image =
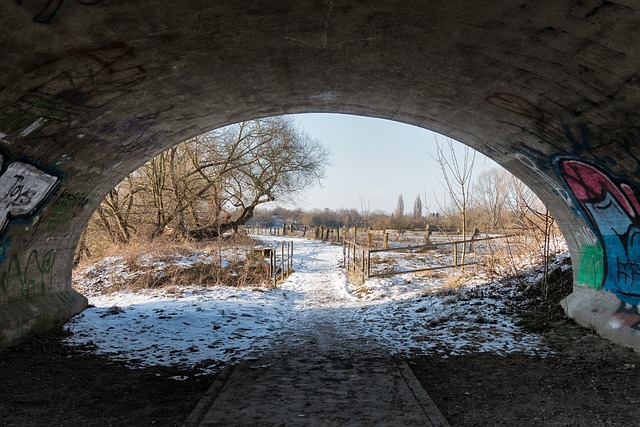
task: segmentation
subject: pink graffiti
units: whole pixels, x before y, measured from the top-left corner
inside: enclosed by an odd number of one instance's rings
[[[630,218],[637,218],[640,213],[640,204],[631,187],[624,183],[617,185],[604,173],[592,165],[576,160],[565,160],[561,164],[564,179],[577,199],[582,203],[597,203],[605,199],[607,193],[611,194],[620,204],[625,210]]]

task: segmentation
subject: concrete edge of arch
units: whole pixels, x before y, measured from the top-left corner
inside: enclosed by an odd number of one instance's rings
[[[0,306],[0,348],[15,345],[39,332],[44,332],[63,324],[73,316],[88,307],[88,299],[73,289],[68,289],[60,292],[27,299],[23,299],[4,305]]]
[[[578,324],[594,331],[603,337],[617,344],[632,348],[635,352],[640,352],[640,322],[637,315],[637,307],[626,307],[613,293],[586,287],[574,286],[573,292],[560,302],[567,316]]]

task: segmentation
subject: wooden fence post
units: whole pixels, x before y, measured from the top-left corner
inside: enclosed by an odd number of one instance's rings
[[[293,255],[293,242],[289,242],[289,259],[288,274],[290,275],[292,271]]]
[[[477,228],[475,228],[473,236],[471,238],[469,245],[469,253],[473,253],[474,251],[474,241],[480,237],[480,230]]]
[[[346,245],[346,258],[345,265],[348,273],[350,266],[350,253],[351,245],[352,244],[348,243]]]
[[[285,263],[284,248],[285,244],[286,243],[282,242],[281,247],[281,279],[284,283],[285,276],[284,278],[285,268]]]
[[[270,275],[273,281],[273,285],[275,288],[276,284],[276,277],[275,270],[276,272],[275,265],[275,251],[271,249],[270,254]]]
[[[343,241],[342,243],[343,249],[343,265],[346,270],[346,258],[345,260],[346,254],[346,242]]]
[[[355,242],[354,241],[353,248],[353,263],[354,267],[357,266],[357,250]]]

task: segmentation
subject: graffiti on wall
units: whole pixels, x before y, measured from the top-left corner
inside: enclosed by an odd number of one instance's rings
[[[640,316],[638,315],[637,308],[628,303],[621,302],[615,311],[607,307],[602,308],[597,312],[600,317],[608,318],[609,327],[613,329],[618,329],[622,327],[627,327],[640,332]]]
[[[41,0],[36,2],[37,4],[34,10],[33,22],[44,24],[48,24],[52,21],[63,6],[66,0]],[[95,5],[102,2],[104,0],[75,0],[75,2],[83,6],[88,6]],[[19,6],[23,6],[23,0],[16,0],[16,4]]]
[[[123,153],[131,154],[144,149],[148,146],[154,144],[160,139],[170,134],[170,131],[152,131],[151,129],[158,124],[158,117],[163,113],[172,109],[172,105],[165,110],[136,116],[119,124],[112,122],[107,123],[100,128],[100,133],[105,136],[108,136],[119,143],[119,147]]]
[[[533,119],[537,121],[545,121],[545,114],[541,109],[529,101],[515,94],[498,92],[488,96],[486,101],[496,106],[525,117]]]
[[[605,258],[604,250],[598,238],[590,228],[584,227],[579,231],[575,235],[576,242],[581,250],[581,257],[578,264],[576,281],[578,285],[593,287],[597,289],[601,289],[604,280]]]
[[[61,132],[72,130],[77,124],[77,119],[87,115],[93,110],[103,107],[111,101],[130,92],[146,78],[145,68],[136,62],[136,56],[133,49],[125,43],[113,43],[102,47],[89,49],[79,48],[68,48],[64,55],[49,60],[27,70],[27,74],[45,75],[49,76],[44,82],[32,88],[13,103],[0,107],[0,133],[23,138],[36,138],[51,137]]]
[[[582,159],[559,157],[555,162],[558,174],[581,208],[584,216],[592,227],[593,235],[582,234],[584,242],[582,250],[581,268],[594,260],[603,260],[579,272],[578,277],[585,284],[596,287],[601,287],[612,292],[623,302],[634,305],[640,305],[640,204],[635,186],[630,182],[616,178],[595,163]]]
[[[14,162],[9,164],[0,176],[0,235],[4,234],[5,229],[11,220],[19,218],[30,217],[43,203],[48,198],[59,182],[59,177],[50,174],[30,164],[22,162]]]
[[[4,236],[7,227],[13,221],[28,219],[34,216],[39,209],[48,201],[62,180],[61,174],[55,173],[23,159],[13,159],[5,150],[0,150],[0,236]],[[5,239],[0,252],[0,262],[6,258],[6,251],[9,240]]]
[[[562,127],[563,138],[559,136],[556,128],[550,133],[539,124],[545,121],[545,114],[539,107],[516,95],[505,93],[495,93],[486,98],[489,103],[526,118],[536,120],[535,126],[504,121],[498,122],[517,129],[528,138],[522,142],[522,152],[516,156],[521,163],[540,177],[577,217],[583,218],[588,225],[573,234],[579,249],[580,260],[574,260],[576,284],[610,291],[616,295],[621,302],[620,308],[610,316],[632,323],[626,325],[639,330],[640,296],[640,190],[636,180],[623,179],[620,175],[612,171],[619,170],[617,161],[612,156],[611,146],[624,150],[625,176],[640,179],[640,157],[637,141],[639,135],[632,129],[627,129],[625,133],[600,131],[599,135],[609,135],[604,138],[592,139],[587,125],[570,126],[566,125]],[[586,159],[598,159],[597,163]],[[561,178],[559,184],[554,176]]]
[[[516,157],[520,162],[530,170],[535,173],[549,185],[552,189],[553,193],[560,197],[570,210],[576,211],[574,203],[572,198],[568,191],[550,177],[549,172],[545,170],[543,166],[534,158],[519,152]]]
[[[32,250],[26,258],[22,260],[16,253],[6,262],[2,271],[0,271],[0,289],[7,296],[7,290],[10,284],[17,283],[20,288],[20,296],[25,298],[44,294],[47,286],[52,282],[56,254],[55,250],[52,249],[42,254],[36,250]]]
[[[67,222],[78,215],[89,202],[88,198],[84,193],[78,192],[71,192],[67,189],[64,189],[57,199],[51,205],[49,209],[46,222],[41,230],[46,232],[55,230],[57,227]]]

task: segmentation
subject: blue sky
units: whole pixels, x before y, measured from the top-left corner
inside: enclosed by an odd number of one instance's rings
[[[424,203],[425,193],[430,212],[439,211],[437,199],[443,204],[444,192],[439,164],[430,156],[435,155],[436,137],[443,143],[446,138],[424,129],[392,121],[355,116],[332,114],[302,114],[293,116],[301,128],[330,148],[332,165],[328,167],[326,176],[321,185],[310,188],[295,206],[308,210],[316,208],[353,208],[360,210],[364,207],[372,211],[381,210],[389,213],[394,212],[399,194],[403,195],[405,212],[412,210],[415,199],[419,193]],[[479,171],[496,165],[478,153],[474,170]]]

